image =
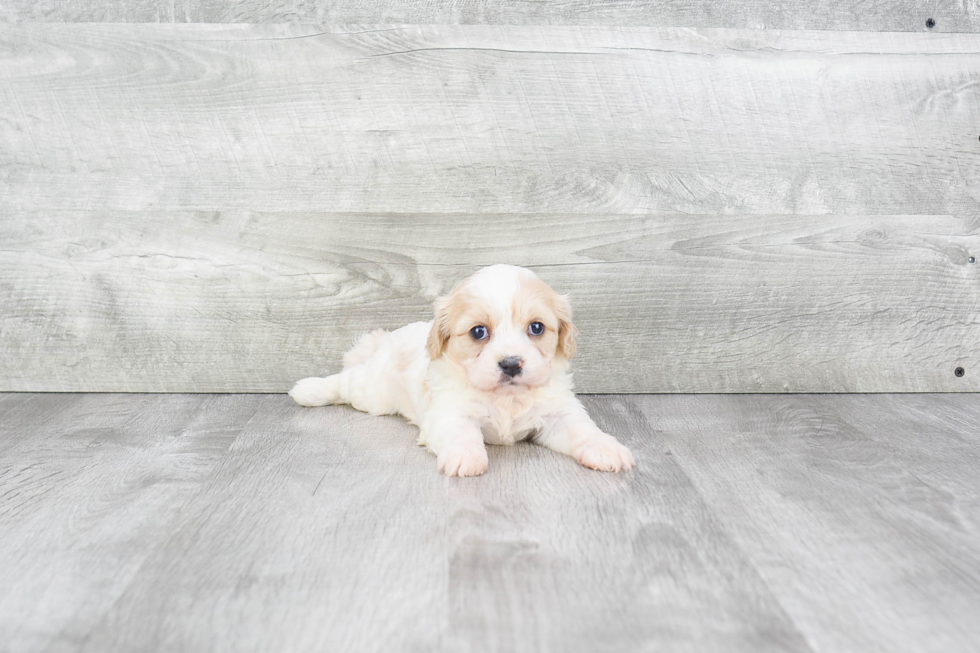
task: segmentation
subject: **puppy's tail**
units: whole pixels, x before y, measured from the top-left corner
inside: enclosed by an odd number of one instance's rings
[[[377,350],[381,342],[389,332],[382,329],[377,330],[361,335],[357,340],[353,348],[343,356],[343,364],[345,368],[363,363],[369,359]]]

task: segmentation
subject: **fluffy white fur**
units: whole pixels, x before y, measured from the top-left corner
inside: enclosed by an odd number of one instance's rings
[[[344,403],[374,415],[399,414],[420,427],[419,444],[427,446],[437,457],[439,471],[450,476],[482,475],[489,465],[485,443],[510,445],[526,439],[572,457],[586,467],[607,471],[627,470],[635,465],[631,451],[597,427],[573,393],[569,359],[574,355],[576,330],[566,298],[555,293],[528,269],[496,264],[476,272],[448,295],[436,300],[434,321],[411,324],[391,332],[379,330],[363,335],[344,357],[342,372],[325,378],[309,377],[298,382],[288,394],[300,405],[309,406]],[[503,372],[501,360],[519,358],[520,372],[512,376]],[[486,328],[488,336],[478,341],[471,330],[479,325]],[[543,324],[544,333],[534,335],[531,323]]]

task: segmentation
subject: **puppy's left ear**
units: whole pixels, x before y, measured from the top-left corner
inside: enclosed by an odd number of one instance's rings
[[[433,360],[441,356],[446,347],[451,334],[449,322],[450,317],[449,312],[450,300],[450,296],[444,296],[436,299],[434,305],[434,316],[433,323],[427,338],[426,348],[431,360]]]
[[[567,295],[557,295],[555,302],[555,312],[559,322],[557,351],[566,359],[570,359],[574,356],[576,349],[576,338],[578,331],[577,327],[573,324],[571,307]]]

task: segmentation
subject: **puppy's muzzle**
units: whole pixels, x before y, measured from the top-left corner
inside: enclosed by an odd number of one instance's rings
[[[512,378],[522,373],[522,369],[523,359],[514,355],[513,357],[508,357],[500,360],[498,364],[504,375]]]

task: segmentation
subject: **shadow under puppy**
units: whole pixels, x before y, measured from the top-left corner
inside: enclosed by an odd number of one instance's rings
[[[288,395],[303,406],[349,403],[356,409],[377,415],[399,414],[420,427],[419,444],[427,446],[437,457],[439,471],[450,476],[482,475],[489,465],[485,443],[509,445],[526,439],[572,457],[586,467],[606,471],[627,470],[635,465],[631,451],[597,427],[574,394],[569,360],[574,356],[576,331],[567,298],[556,293],[528,269],[503,264],[480,269],[447,295],[436,300],[434,321],[410,324],[391,332],[379,330],[363,335],[344,357],[342,372],[325,378],[310,377],[297,382]]]

